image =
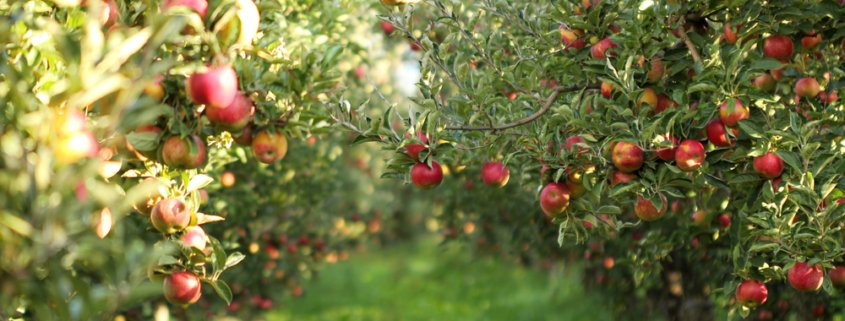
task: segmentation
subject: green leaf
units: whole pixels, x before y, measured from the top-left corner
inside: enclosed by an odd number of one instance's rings
[[[223,270],[222,267],[224,267],[226,262],[227,258],[225,251],[220,242],[215,238],[209,235],[208,236],[209,242],[212,246],[213,252],[214,257],[213,262],[214,273],[216,274]]]
[[[210,184],[214,179],[206,175],[202,174],[198,174],[192,178],[188,184],[187,189],[187,193],[198,190]]]
[[[699,92],[705,92],[714,91],[718,89],[718,87],[708,82],[703,82],[695,84],[689,87],[687,91],[688,93]]]
[[[136,150],[141,151],[152,151],[157,149],[159,144],[157,138],[159,134],[152,132],[143,132],[141,133],[133,132],[126,135],[126,137],[129,142]]]
[[[740,174],[730,179],[728,183],[729,185],[746,183],[753,182],[757,182],[761,180],[761,179],[758,175],[754,174]]]
[[[224,268],[224,270],[229,268],[240,263],[244,258],[245,260],[245,255],[237,251],[230,254],[227,259]]]
[[[600,214],[617,215],[622,213],[622,212],[620,208],[616,206],[610,205],[603,205],[595,212]]]
[[[219,296],[226,301],[227,305],[231,304],[232,299],[233,297],[232,292],[228,285],[223,281],[218,279],[210,282],[213,287]]]
[[[803,171],[799,157],[793,152],[783,150],[779,150],[774,153],[779,156],[786,163],[795,169],[796,171],[801,172]]]
[[[780,246],[776,243],[756,243],[748,250],[751,252],[769,252],[774,250],[778,248]]]
[[[784,66],[780,62],[774,59],[766,58],[765,59],[755,60],[750,66],[751,69],[760,70],[769,70],[782,68]]]

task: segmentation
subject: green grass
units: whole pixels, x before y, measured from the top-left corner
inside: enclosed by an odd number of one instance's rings
[[[342,321],[365,320],[369,321],[466,320],[612,320],[610,313],[601,307],[599,299],[584,293],[577,273],[565,274],[559,271],[553,279],[548,273],[524,268],[511,263],[489,258],[475,258],[459,248],[438,248],[433,242],[423,242],[352,255],[349,261],[325,266],[320,279],[305,285],[306,294],[298,299],[285,302],[280,309],[267,315],[268,321]]]

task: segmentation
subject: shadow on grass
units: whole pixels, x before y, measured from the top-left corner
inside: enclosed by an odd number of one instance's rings
[[[357,320],[385,320],[396,321],[443,320],[612,320],[610,313],[602,308],[599,298],[585,294],[580,284],[580,272],[557,272],[552,276],[545,272],[528,269],[492,258],[474,258],[463,249],[451,246],[439,247],[433,242],[422,242],[354,255],[349,261],[326,266],[319,280],[305,285],[306,293],[301,298],[287,302],[278,310],[267,314],[268,321]]]

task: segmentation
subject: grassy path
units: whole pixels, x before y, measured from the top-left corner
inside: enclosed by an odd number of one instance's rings
[[[458,248],[439,248],[430,241],[354,255],[349,261],[326,266],[320,279],[305,286],[307,293],[297,300],[285,302],[280,309],[267,315],[268,321],[342,321],[365,320],[369,321],[466,320],[612,320],[611,315],[601,307],[599,299],[584,293],[575,275],[560,274],[554,281],[544,272],[522,268],[513,264],[487,258],[474,258]]]

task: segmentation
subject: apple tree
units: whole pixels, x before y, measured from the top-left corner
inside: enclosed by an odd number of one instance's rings
[[[464,197],[478,201],[480,221],[540,225],[535,213],[545,213],[558,228],[557,244],[589,243],[589,253],[611,253],[621,260],[597,265],[626,267],[624,271],[612,270],[621,279],[614,292],[636,298],[616,302],[675,320],[712,319],[714,300],[728,304],[729,313],[766,319],[781,301],[801,320],[828,316],[842,309],[835,299],[843,284],[842,241],[843,191],[839,186],[845,166],[842,156],[842,110],[838,100],[845,33],[840,26],[845,10],[834,1],[634,1],[446,2],[435,0],[405,4],[384,1],[380,18],[394,27],[393,37],[405,39],[421,49],[419,91],[408,114],[399,113],[389,99],[369,103],[387,106],[370,115],[349,108],[357,103],[332,98],[334,124],[359,134],[354,143],[377,142],[395,152],[387,162],[384,177],[396,178],[434,194],[443,180],[443,168],[465,168],[491,188],[520,184],[524,187],[508,191],[536,196],[530,199],[491,192],[480,199],[464,193],[450,193],[454,206],[464,206]],[[506,216],[522,215],[520,222],[501,221]],[[522,206],[507,205],[511,198]],[[391,125],[401,120],[402,129]]]

